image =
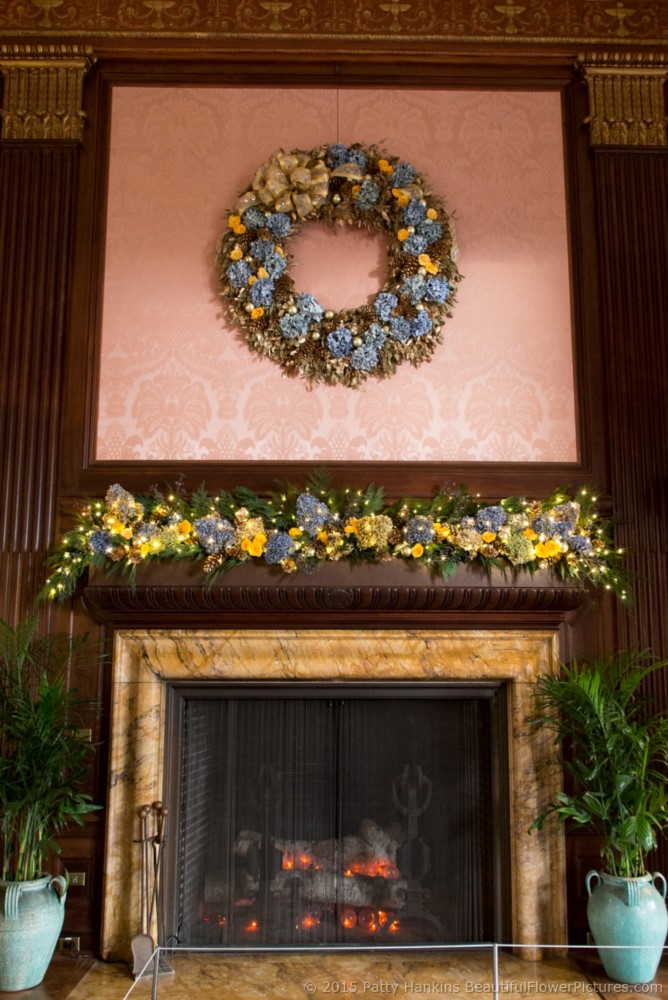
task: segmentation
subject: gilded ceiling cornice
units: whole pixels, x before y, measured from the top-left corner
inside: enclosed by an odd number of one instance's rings
[[[590,129],[591,145],[667,146],[665,102],[665,84],[668,73],[668,53],[610,53],[598,52],[579,56],[579,67],[588,88],[589,112],[586,121]]]
[[[0,67],[4,80],[4,106],[2,110],[2,138],[6,140],[72,140],[81,141],[85,116],[82,109],[83,79],[95,59],[91,49],[74,45],[1,45],[0,50]]]
[[[501,3],[490,0],[467,3],[457,0],[356,0],[248,0],[240,5],[237,0],[80,0],[6,0],[0,15],[0,30],[8,37],[61,37],[93,40],[102,38],[195,40],[254,39],[271,38],[354,41],[387,40],[398,42],[503,42],[591,44],[598,43],[668,44],[668,4],[661,0],[525,0],[521,3]]]

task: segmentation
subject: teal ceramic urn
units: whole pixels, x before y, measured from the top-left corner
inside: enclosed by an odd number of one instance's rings
[[[48,875],[34,880],[20,882],[0,881],[0,991],[17,991],[29,989],[39,984],[43,979],[54,952],[63,925],[66,890],[66,880],[62,877]]]
[[[626,878],[590,871],[585,878],[588,895],[587,916],[591,932],[607,975],[617,982],[635,984],[650,982],[656,974],[668,930],[668,912],[666,908],[666,881],[660,873],[647,874],[637,878]],[[661,885],[660,891],[654,883]]]

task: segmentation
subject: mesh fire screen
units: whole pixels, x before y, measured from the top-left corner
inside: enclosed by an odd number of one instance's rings
[[[498,740],[498,698],[493,688],[469,689],[420,697],[407,693],[357,696],[353,693],[307,697],[182,694],[178,745],[180,797],[175,846],[177,876],[169,893],[167,939],[191,945],[266,946],[318,946],[474,942],[492,939],[495,914],[494,883],[499,854]]]

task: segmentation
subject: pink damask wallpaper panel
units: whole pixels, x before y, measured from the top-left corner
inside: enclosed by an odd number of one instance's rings
[[[557,93],[521,92],[346,90],[332,90],[118,87],[114,89],[97,444],[97,459],[388,461],[574,461],[577,457],[575,427],[568,256],[560,103]],[[279,367],[248,352],[241,334],[225,318],[217,291],[213,254],[230,207],[260,165],[276,148],[309,148],[335,141],[374,143],[416,165],[456,216],[462,278],[453,317],[445,324],[445,338],[431,362],[416,369],[404,365],[393,378],[352,390],[337,386],[308,389],[305,383],[284,377]],[[333,308],[365,302],[382,282],[385,254],[381,240],[366,234],[333,234],[312,222],[293,240],[295,281]]]

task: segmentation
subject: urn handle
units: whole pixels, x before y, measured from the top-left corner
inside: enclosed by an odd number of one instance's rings
[[[666,898],[666,892],[667,886],[665,877],[662,873],[658,872],[652,872],[652,882],[655,887],[659,891],[665,901]],[[656,884],[657,879],[661,880],[662,886],[661,890]]]
[[[597,870],[590,870],[585,877],[585,882],[587,890],[588,895],[591,896],[593,890],[591,884],[591,880],[595,877],[597,881],[593,888],[596,888],[596,886],[600,881],[600,876]]]
[[[67,893],[67,880],[62,876],[54,876],[49,883],[49,888],[54,888],[54,890],[58,896],[61,908],[64,906]]]
[[[22,883],[13,882],[5,885],[4,903],[3,912],[5,920],[9,921],[17,919],[19,910],[19,899],[22,892]]]

